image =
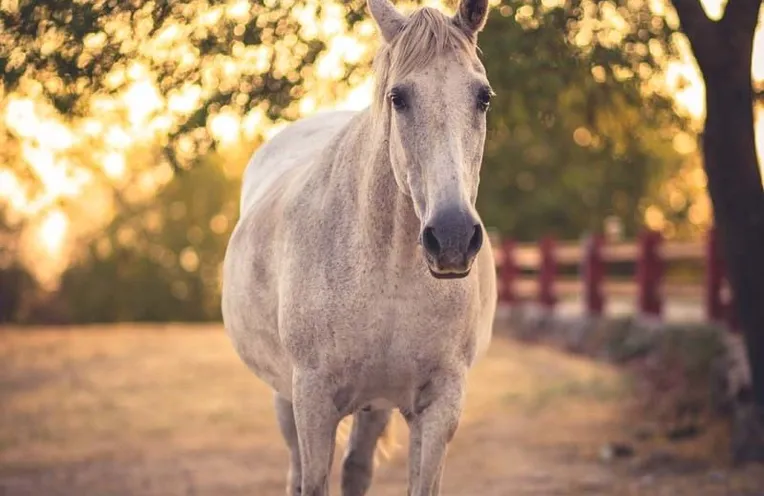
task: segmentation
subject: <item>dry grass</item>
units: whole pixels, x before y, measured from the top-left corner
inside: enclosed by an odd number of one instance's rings
[[[286,474],[286,452],[275,425],[270,392],[239,362],[220,326],[121,326],[88,328],[0,330],[0,495],[128,495],[223,494],[282,495]],[[628,439],[634,423],[628,419],[629,389],[623,373],[608,366],[541,347],[526,346],[497,337],[489,355],[473,373],[463,422],[450,451],[444,483],[444,495],[469,496],[611,494],[764,495],[764,470],[757,466],[734,472],[727,468],[721,436],[707,435],[679,445],[662,442],[636,443],[637,455],[633,460],[604,464],[597,451],[607,441]],[[405,429],[399,434],[404,448],[378,470],[371,496],[398,496],[406,491]]]

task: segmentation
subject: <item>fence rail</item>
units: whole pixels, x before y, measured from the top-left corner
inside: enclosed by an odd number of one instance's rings
[[[732,307],[732,294],[726,280],[724,265],[719,253],[715,230],[709,230],[704,241],[694,242],[665,241],[656,231],[644,230],[635,242],[606,243],[602,236],[595,235],[578,242],[558,242],[551,237],[545,237],[537,243],[517,243],[510,239],[494,238],[494,250],[498,276],[500,302],[507,305],[533,301],[553,311],[561,298],[581,297],[584,314],[600,315],[605,311],[609,298],[633,298],[639,314],[661,318],[667,299],[698,300],[702,302],[704,315],[708,321],[726,324],[730,329],[737,330],[737,324]],[[667,269],[680,262],[693,262],[701,265],[704,276],[701,282],[672,281],[667,278]],[[608,270],[612,264],[632,263],[636,266],[632,275],[608,275]],[[564,275],[561,267],[577,267],[577,275]]]

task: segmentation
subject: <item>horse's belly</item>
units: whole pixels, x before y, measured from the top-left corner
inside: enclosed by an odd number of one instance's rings
[[[272,239],[272,226],[266,220],[256,218],[257,212],[253,210],[236,228],[230,239],[224,263],[224,282],[222,296],[222,307],[223,321],[228,335],[239,357],[256,375],[279,393],[288,394],[291,387],[291,361],[279,338],[277,310],[276,277],[273,260],[274,247],[264,240]]]
[[[240,358],[254,374],[269,386],[283,396],[287,397],[291,396],[291,375],[292,369],[290,361],[282,345],[278,341],[278,336],[274,329],[251,327],[243,329],[229,328],[228,333],[235,349]]]
[[[375,397],[368,401],[362,405],[362,409],[380,410],[397,408],[398,406],[397,402],[392,401],[391,399],[383,397]]]

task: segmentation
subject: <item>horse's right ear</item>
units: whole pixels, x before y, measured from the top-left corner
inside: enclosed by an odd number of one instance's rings
[[[391,42],[405,24],[406,18],[396,10],[389,0],[367,0],[368,7],[386,42]]]
[[[458,12],[455,18],[456,23],[472,40],[476,39],[477,35],[484,27],[488,14],[489,3],[488,0],[461,0],[459,5]]]

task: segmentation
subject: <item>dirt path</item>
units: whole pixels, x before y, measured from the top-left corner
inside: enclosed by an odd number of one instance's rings
[[[181,326],[151,327],[120,326],[70,330],[0,331],[0,495],[275,495],[283,494],[287,453],[275,426],[270,393],[238,361],[220,327]],[[672,445],[655,440],[636,443],[632,438],[633,423],[627,419],[629,392],[626,377],[611,367],[539,347],[528,346],[497,338],[488,356],[472,374],[467,409],[450,452],[443,486],[445,495],[665,495],[764,495],[764,467],[753,467],[732,472],[718,456],[726,447],[709,437]],[[371,496],[399,496],[406,493],[405,425],[399,435],[403,448],[378,470]],[[634,457],[611,462],[602,461],[599,452],[605,442],[626,440],[637,449]],[[335,463],[334,494],[338,494]]]

